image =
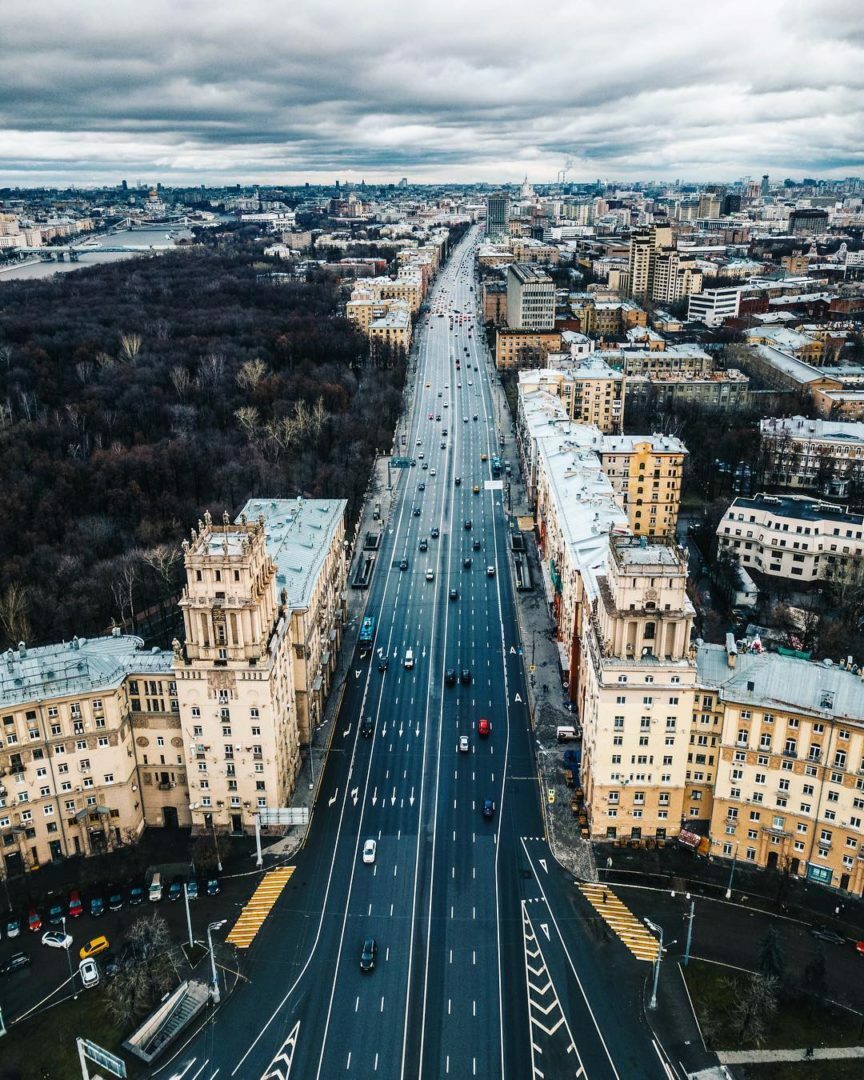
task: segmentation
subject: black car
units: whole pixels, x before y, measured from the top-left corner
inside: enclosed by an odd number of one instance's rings
[[[168,900],[172,902],[178,901],[183,896],[183,889],[184,879],[179,876],[175,876],[171,882],[168,891]]]
[[[99,965],[107,978],[114,978],[118,973],[120,969],[120,965],[116,955],[110,951],[103,954],[99,957]]]
[[[23,952],[16,952],[0,965],[0,974],[7,975],[31,965],[31,960],[30,956]]]
[[[482,814],[484,818],[489,818],[493,817],[495,810],[495,804],[493,800],[489,798],[483,800],[482,809]]]
[[[206,889],[207,896],[217,896],[221,891],[221,887],[217,878],[214,877],[207,880]]]
[[[457,476],[454,481],[455,486],[461,486],[461,477]]]
[[[445,682],[447,686],[454,686],[456,682],[456,673],[455,669],[447,669],[445,676]]]
[[[421,516],[421,508],[419,507],[414,507],[412,512],[413,516],[417,517]]]
[[[129,894],[129,902],[130,906],[137,906],[143,903],[146,895],[144,887],[140,884],[135,883],[130,889]]]
[[[377,944],[374,938],[370,937],[364,941],[361,953],[360,964],[361,971],[368,972],[374,970],[377,953]]]
[[[473,550],[478,551],[481,549],[481,542],[479,539],[475,539],[472,544]]]
[[[426,487],[425,482],[421,482],[418,486],[418,491],[423,492],[425,491]]]
[[[117,911],[122,910],[124,903],[124,898],[122,889],[117,886],[109,886],[108,906],[111,911]]]
[[[472,677],[470,669],[461,669],[460,677],[460,681],[462,685],[471,685],[472,681]]]
[[[465,530],[471,530],[472,528],[472,522],[470,519],[466,519],[464,523],[464,526]]]
[[[383,673],[387,671],[389,667],[389,657],[382,657],[379,661],[378,668],[379,672]]]
[[[458,600],[458,591],[455,587],[449,590],[449,596],[450,600],[454,601]]]
[[[91,898],[89,904],[89,912],[92,917],[100,917],[105,913],[106,907],[105,900],[102,895],[96,895]]]
[[[65,915],[64,905],[58,901],[54,901],[50,906],[47,918],[48,923],[55,926],[61,924]]]
[[[420,540],[419,545],[419,550],[424,551],[428,551],[428,541],[425,537]]]
[[[471,569],[472,565],[472,559],[470,556],[463,559],[463,567],[466,569]]]
[[[361,726],[361,733],[364,738],[368,738],[372,736],[374,729],[374,724],[372,716],[367,716],[363,718]]]
[[[399,567],[400,571],[404,571],[408,569],[408,560],[404,558],[399,562]]]
[[[430,534],[433,539],[437,539],[440,535],[440,531],[438,527],[432,527]]]

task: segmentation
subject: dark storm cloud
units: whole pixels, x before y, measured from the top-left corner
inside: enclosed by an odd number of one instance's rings
[[[844,173],[861,169],[864,122],[864,36],[857,0],[807,4],[791,0],[729,0],[721,5],[681,0],[523,3],[452,0],[350,4],[345,0],[247,0],[242,4],[115,0],[38,0],[38,19],[32,2],[4,0],[0,38],[0,182],[116,179],[122,172],[165,181],[218,178],[287,180],[338,176],[392,179],[395,171],[420,179],[550,179],[572,157],[572,176],[723,178],[764,171]]]

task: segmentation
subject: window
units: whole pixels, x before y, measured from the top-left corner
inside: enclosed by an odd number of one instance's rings
[[[97,742],[97,746],[101,748],[107,747],[109,744],[109,739],[104,736],[98,738]]]
[[[104,774],[104,784],[112,784],[114,781],[114,777],[113,773]]]

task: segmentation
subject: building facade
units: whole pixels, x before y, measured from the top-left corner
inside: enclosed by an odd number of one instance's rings
[[[515,329],[544,331],[553,330],[555,319],[555,287],[551,278],[544,272],[522,263],[513,263],[507,269],[507,302],[508,324]]]
[[[861,483],[864,476],[864,422],[838,422],[793,416],[788,418],[768,418],[760,421],[761,450],[765,480],[772,485],[816,491],[820,493],[842,498],[848,494],[851,485]]]

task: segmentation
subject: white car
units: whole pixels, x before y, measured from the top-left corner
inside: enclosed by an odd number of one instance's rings
[[[362,858],[364,864],[375,864],[377,845],[375,839],[369,838],[364,842]]]
[[[84,988],[93,988],[99,985],[100,977],[98,967],[94,959],[90,958],[86,958],[79,963],[79,972]]]
[[[434,572],[431,568],[426,570],[425,577],[427,581],[434,581]]]
[[[42,944],[50,947],[68,949],[72,944],[73,940],[72,936],[61,931],[47,931],[42,936],[41,940]]]
[[[434,476],[433,477],[437,475],[437,470],[434,468],[430,470],[430,476]]]
[[[458,748],[459,752],[470,752],[470,744],[469,739],[467,735],[463,735],[459,737],[458,744]]]

